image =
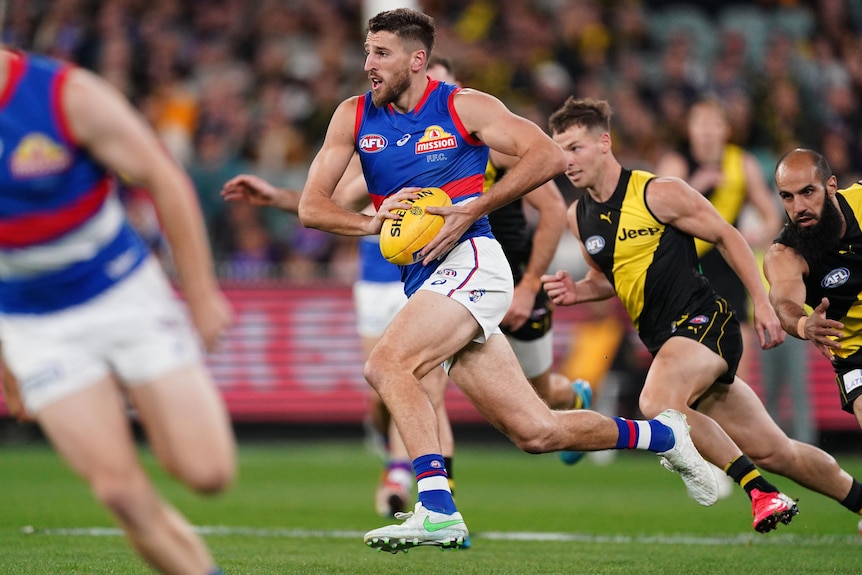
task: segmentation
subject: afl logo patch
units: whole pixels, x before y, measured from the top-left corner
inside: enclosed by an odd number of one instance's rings
[[[381,151],[386,148],[388,143],[385,137],[375,134],[370,134],[362,137],[359,142],[358,146],[361,151],[369,153],[375,153]]]
[[[690,325],[691,324],[698,325],[702,325],[708,323],[709,319],[706,315],[699,315],[689,320]]]
[[[847,282],[850,277],[850,273],[849,269],[842,267],[833,270],[822,279],[821,286],[824,288],[830,289],[839,287]]]
[[[603,249],[605,245],[605,241],[603,237],[598,235],[594,235],[586,239],[585,246],[587,251],[590,255],[594,255],[598,253]]]

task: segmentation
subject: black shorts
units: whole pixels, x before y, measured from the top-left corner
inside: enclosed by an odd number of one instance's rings
[[[840,394],[842,410],[849,413],[853,414],[853,403],[862,393],[862,366],[858,365],[852,365],[847,362],[836,361],[832,363],[835,370],[836,376],[835,380]]]
[[[517,330],[511,331],[501,327],[502,331],[507,335],[519,341],[532,341],[540,338],[552,329],[552,306],[546,292],[542,289],[537,294],[531,315],[523,325]]]
[[[736,374],[742,354],[743,346],[740,324],[735,314],[723,297],[715,300],[714,305],[700,309],[682,316],[674,322],[671,336],[685,337],[700,342],[725,360],[728,365],[728,370],[717,379],[718,382],[728,384],[732,383]]]

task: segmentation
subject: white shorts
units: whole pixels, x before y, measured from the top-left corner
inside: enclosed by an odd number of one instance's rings
[[[200,342],[187,317],[184,306],[175,294],[157,261],[151,257],[126,279],[98,296],[82,304],[55,313],[36,315],[8,315],[0,318],[0,335],[4,359],[8,367],[17,376],[23,401],[29,413],[37,413],[47,405],[97,382],[112,373],[127,387],[149,382],[176,369],[202,361]]]
[[[507,337],[507,338],[513,349],[520,365],[526,377],[531,378],[535,377],[549,370],[553,364],[553,346],[552,331],[549,331],[537,339],[527,341],[525,340],[519,340],[513,337]]]
[[[499,243],[495,239],[484,237],[476,237],[458,244],[447,254],[437,269],[418,289],[434,291],[459,302],[467,308],[479,324],[483,333],[472,341],[483,344],[491,334],[502,333],[499,325],[512,302],[514,286],[510,266]]]
[[[359,280],[353,285],[353,293],[358,334],[363,337],[380,337],[396,315],[407,302],[407,298],[404,292],[404,286],[402,282],[372,282]]]

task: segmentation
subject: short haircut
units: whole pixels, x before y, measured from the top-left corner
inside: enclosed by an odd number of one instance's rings
[[[383,32],[391,32],[403,40],[414,41],[420,43],[430,55],[434,47],[436,34],[433,18],[421,12],[406,8],[400,8],[382,12],[368,20],[368,31],[372,33]]]
[[[775,172],[776,174],[781,166],[790,158],[794,156],[801,155],[807,157],[815,167],[815,170],[822,184],[826,189],[827,182],[833,173],[829,164],[825,157],[815,150],[804,148],[796,148],[787,152],[781,156],[776,164]]]
[[[606,100],[599,100],[587,98],[580,99],[570,96],[559,109],[552,114],[549,119],[549,128],[552,134],[561,134],[573,126],[584,127],[591,131],[600,130],[610,133],[610,119],[612,115],[612,108]]]

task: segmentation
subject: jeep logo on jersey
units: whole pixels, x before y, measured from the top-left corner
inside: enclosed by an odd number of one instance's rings
[[[415,149],[416,154],[419,154],[441,150],[457,148],[457,141],[454,135],[448,133],[439,126],[436,125],[426,128],[423,136],[416,142]]]
[[[359,150],[369,153],[375,153],[381,151],[386,148],[388,143],[385,137],[375,134],[370,134],[362,137],[359,142]]]
[[[585,246],[587,251],[590,255],[594,255],[598,253],[603,249],[605,245],[605,241],[603,237],[598,235],[595,235],[588,238],[585,242]]]
[[[661,232],[661,228],[655,227],[650,227],[646,228],[640,228],[636,229],[622,228],[620,235],[616,238],[620,241],[626,241],[624,240],[644,236],[652,236]]]
[[[846,283],[850,277],[850,271],[846,268],[841,267],[833,270],[822,279],[821,286],[828,289],[832,288],[836,288]]]

